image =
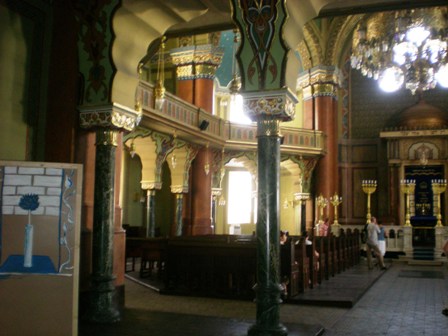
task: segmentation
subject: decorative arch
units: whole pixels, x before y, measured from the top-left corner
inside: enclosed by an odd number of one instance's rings
[[[439,149],[434,143],[428,142],[417,142],[419,143],[415,143],[409,147],[408,154],[408,158],[411,160],[438,160],[439,158]]]
[[[111,85],[111,101],[127,106],[134,106],[134,93],[139,84],[138,69],[141,60],[145,58],[153,41],[161,37],[171,27],[180,23],[187,22],[204,14],[207,12],[207,8],[201,1],[188,0],[184,0],[181,8],[176,7],[176,4],[159,1],[141,1],[123,0],[121,7],[117,9],[113,17],[112,21],[115,37],[111,51],[112,59],[116,69],[116,72]]]

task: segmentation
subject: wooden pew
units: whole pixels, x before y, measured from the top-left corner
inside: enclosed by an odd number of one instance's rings
[[[308,256],[307,258],[306,248],[305,237],[298,237],[294,242],[294,247],[295,247],[294,251],[295,259],[297,263],[299,275],[298,288],[300,293],[302,293],[309,288],[310,276],[310,270],[309,266],[310,264]]]
[[[315,248],[316,250],[319,254],[319,268],[317,274],[317,281],[320,285],[324,280],[328,280],[328,267],[326,263],[327,259],[326,252],[324,246],[325,242],[328,238],[324,236],[318,236],[314,238]]]
[[[286,243],[280,246],[280,266],[281,282],[284,287],[286,284],[286,297],[293,297],[297,295],[301,292],[299,286],[300,278],[299,270],[299,266],[296,260],[295,253],[295,247],[293,239],[288,239]]]
[[[152,275],[152,272],[155,268],[160,277],[164,269],[166,258],[166,254],[168,239],[166,238],[145,238],[142,245],[141,261],[140,270],[140,277],[148,277]]]
[[[338,236],[340,237],[334,237],[336,249],[338,266],[339,273],[345,271],[346,269],[347,252],[345,236],[343,235]]]
[[[256,240],[246,237],[242,239],[221,235],[211,236],[178,237],[170,239],[168,242],[164,280],[165,285],[164,292],[181,295],[190,295],[220,297],[239,299],[253,299],[255,295],[253,290],[256,280],[256,272],[257,262],[256,257],[257,251]]]
[[[315,244],[315,238],[313,237],[309,237],[310,245],[306,245],[306,254],[308,259],[309,265],[308,269],[309,271],[309,288],[314,288],[318,283],[318,270],[320,269],[319,258],[318,259],[316,255]]]
[[[354,229],[353,233],[354,237],[353,236],[354,254],[354,259],[355,265],[358,264],[359,264],[361,255],[361,248],[360,233],[358,229]]]
[[[126,240],[126,247],[125,252],[126,260],[132,257],[132,265],[131,269],[125,271],[135,271],[135,259],[140,257],[140,276],[143,277],[150,276],[155,265],[159,275],[163,270],[163,266],[165,262],[165,255],[167,243],[167,238],[151,238],[129,237]]]

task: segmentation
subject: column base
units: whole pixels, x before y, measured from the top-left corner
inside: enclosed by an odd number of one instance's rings
[[[274,328],[270,328],[267,326],[261,326],[256,324],[252,326],[251,326],[248,331],[248,336],[284,336],[288,335],[288,333],[287,328],[282,325],[280,325]]]
[[[282,301],[280,298],[280,294],[283,288],[280,284],[273,284],[265,286],[259,286],[257,283],[254,288],[256,293],[257,315],[256,323],[249,328],[248,333],[249,336],[281,336],[288,335],[287,329],[279,321],[279,306]]]
[[[86,313],[84,316],[84,320],[99,323],[114,323],[121,320],[121,314],[118,301],[117,292],[112,282],[113,281],[103,279],[105,282],[97,282],[97,286],[93,287],[90,293],[89,300],[89,305]]]

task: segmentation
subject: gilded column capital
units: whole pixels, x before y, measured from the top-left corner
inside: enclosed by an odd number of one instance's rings
[[[295,114],[295,105],[297,102],[297,97],[287,88],[279,90],[266,91],[246,92],[242,93],[244,100],[243,102],[244,106],[244,112],[254,121],[270,119],[276,119],[280,121],[289,121],[293,119]]]
[[[118,130],[104,129],[98,129],[96,132],[96,145],[110,146],[114,146],[115,148],[118,144],[118,140],[117,142],[118,136]]]
[[[280,136],[280,120],[278,119],[274,119],[269,117],[267,118],[259,118],[257,121],[257,135],[258,137],[263,136]]]
[[[170,53],[172,60],[172,62],[176,67],[177,80],[185,80],[201,78],[207,78],[214,79],[216,70],[221,63],[223,55],[223,49],[210,44],[206,44],[204,45],[190,46],[173,49]]]
[[[303,99],[305,100],[309,99],[313,97],[319,97],[326,96],[337,97],[337,85],[332,83],[317,83],[310,86],[303,88]]]
[[[115,103],[112,105],[86,107],[80,107],[80,127],[86,129],[99,127],[106,128],[123,129],[131,132],[139,123],[142,117],[142,113],[119,104]]]
[[[342,85],[343,79],[342,73],[337,67],[331,66],[319,66],[321,67],[316,67],[300,74],[297,81],[297,87],[302,89],[304,99],[309,99],[313,97],[324,96],[331,96],[336,97],[336,88]]]

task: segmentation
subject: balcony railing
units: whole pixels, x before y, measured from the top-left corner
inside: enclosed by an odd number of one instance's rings
[[[255,149],[257,145],[257,128],[255,124],[251,125],[246,125],[230,122],[215,116],[192,104],[186,102],[172,94],[166,92],[166,100],[161,111],[154,109],[154,101],[153,86],[145,82],[140,82],[139,92],[143,110],[143,117],[140,126],[161,131],[165,131],[169,132],[175,129],[186,134],[190,134],[192,137],[188,139],[194,142],[196,138],[200,142],[206,140],[211,143],[216,142],[229,148],[233,148]],[[282,153],[286,153],[306,155],[317,155],[322,154],[325,149],[325,138],[322,132],[318,131],[288,127],[281,127],[281,133],[283,137],[283,142],[281,146]],[[199,126],[205,119],[208,123],[208,127],[204,130],[199,131]]]

